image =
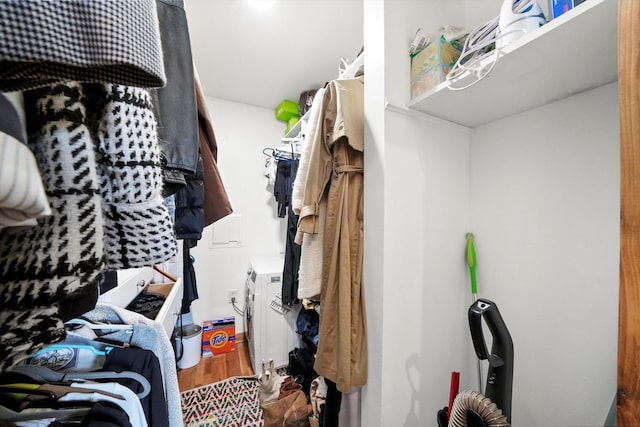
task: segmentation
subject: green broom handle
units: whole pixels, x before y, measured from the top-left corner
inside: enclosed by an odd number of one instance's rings
[[[467,247],[466,252],[467,262],[469,267],[471,284],[471,290],[474,302],[478,299],[477,291],[476,272],[476,256],[474,244],[474,237],[473,233],[466,233]],[[477,370],[478,392],[483,393],[482,374],[481,363],[479,359],[477,359]]]

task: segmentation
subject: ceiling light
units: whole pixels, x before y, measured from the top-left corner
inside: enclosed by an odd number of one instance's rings
[[[265,10],[271,8],[275,4],[275,0],[247,0],[247,3],[251,6],[256,8],[257,9]]]

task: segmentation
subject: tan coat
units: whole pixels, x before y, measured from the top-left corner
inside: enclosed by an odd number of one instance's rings
[[[317,233],[319,229],[319,204],[323,196],[327,201],[324,235],[319,336],[319,343],[314,367],[317,373],[336,383],[339,391],[348,392],[352,386],[363,386],[367,381],[367,343],[363,280],[363,198],[364,134],[363,109],[364,83],[362,79],[336,80],[329,83],[324,94],[323,105],[317,128],[312,140],[311,154],[299,224],[299,229],[306,233]]]

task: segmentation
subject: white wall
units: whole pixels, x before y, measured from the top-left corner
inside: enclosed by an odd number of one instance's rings
[[[502,3],[492,0],[470,0],[464,5],[441,1],[413,2],[391,0],[365,3],[365,51],[374,52],[375,61],[366,60],[367,80],[365,87],[366,140],[365,205],[365,271],[371,368],[375,368],[363,393],[362,426],[409,426],[436,425],[436,411],[447,404],[450,371],[461,370],[461,388],[476,388],[475,361],[467,321],[467,310],[470,304],[468,269],[464,260],[465,233],[472,230],[476,235],[480,295],[496,301],[514,340],[516,354],[512,413],[515,425],[540,426],[602,426],[615,391],[616,378],[619,216],[617,88],[611,85],[481,127],[469,132],[401,111],[408,99],[408,42],[418,27],[428,28],[455,22],[456,13],[471,26],[498,14],[481,8]],[[385,100],[393,105],[385,112]]]
[[[498,306],[514,340],[515,364],[512,414],[515,425],[540,426],[602,426],[616,391],[619,254],[619,140],[617,84],[614,83],[552,104],[485,125],[474,130],[471,147],[471,224],[476,237],[479,294],[494,301]]]
[[[394,112],[388,112],[386,116],[387,129],[385,166],[384,279],[385,297],[383,311],[383,410],[381,426],[396,425],[414,426],[435,425],[436,411],[447,405],[449,383],[451,371],[463,372],[463,384],[471,382],[472,352],[465,312],[471,301],[465,266],[464,247],[469,215],[469,134],[463,130],[445,127]]]
[[[218,222],[204,229],[202,238],[191,253],[196,258],[195,267],[199,297],[192,305],[193,318],[198,324],[204,320],[236,315],[236,332],[244,331],[243,317],[236,313],[227,302],[227,289],[238,289],[243,303],[245,281],[249,258],[257,256],[275,256],[284,252],[286,220],[277,218],[277,205],[267,179],[264,175],[265,155],[261,152],[264,148],[277,146],[283,134],[285,124],[276,120],[272,110],[247,105],[215,98],[206,98],[218,145],[218,166],[235,215],[242,215],[242,244],[212,245],[212,233]]]
[[[463,245],[469,214],[468,180],[469,131],[458,127],[448,127],[427,119],[418,119],[393,111],[384,111],[385,101],[403,108],[409,96],[409,45],[417,28],[431,29],[450,22],[445,18],[461,8],[461,2],[452,2],[434,11],[432,2],[391,1],[387,2],[365,2],[365,63],[366,73],[365,96],[366,135],[365,160],[365,287],[367,301],[370,369],[369,379],[362,396],[362,426],[402,426],[435,425],[436,412],[447,404],[450,374],[452,370],[468,371],[472,363],[470,341],[465,329],[466,309],[470,302],[463,255],[456,237],[460,238]]]
[[[362,426],[377,426],[381,418],[383,385],[382,380],[384,335],[379,332],[383,330],[384,287],[384,262],[385,172],[384,162],[385,156],[385,135],[384,104],[385,54],[384,2],[363,1],[364,23],[364,45],[367,46],[364,59],[366,72],[365,79],[364,110],[365,118],[364,131],[365,141],[364,160],[365,164],[364,179],[364,250],[363,277],[367,316],[368,370],[367,384],[361,392]]]

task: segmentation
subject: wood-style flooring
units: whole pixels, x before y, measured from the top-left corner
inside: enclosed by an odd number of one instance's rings
[[[187,390],[227,379],[236,376],[249,376],[254,375],[250,360],[247,342],[240,334],[239,339],[236,343],[236,350],[232,352],[217,355],[207,358],[202,358],[198,364],[191,368],[183,369],[178,371],[178,379],[180,391]]]

